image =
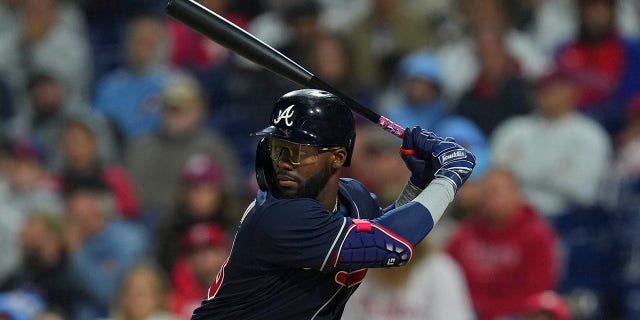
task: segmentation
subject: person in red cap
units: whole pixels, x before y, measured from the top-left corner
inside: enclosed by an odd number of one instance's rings
[[[523,320],[570,320],[570,311],[568,305],[560,295],[553,291],[545,291],[531,295],[525,302],[525,311],[523,316]]]
[[[634,96],[640,92],[640,74],[636,71],[640,69],[640,44],[637,40],[625,38],[616,28],[616,0],[577,0],[578,7],[579,24],[577,37],[559,47],[554,58],[558,65],[568,69],[579,79],[577,89],[577,103],[578,109],[598,121],[612,134],[616,134],[621,128],[624,122],[624,108]]]
[[[157,235],[157,255],[160,264],[167,272],[171,269],[180,251],[180,237],[193,225],[204,222],[216,224],[230,233],[235,231],[235,226],[240,217],[232,216],[240,210],[234,210],[235,204],[228,192],[223,185],[225,173],[218,161],[207,155],[199,154],[188,158],[182,168],[181,175],[181,189],[176,196],[177,200],[172,211],[160,220]]]
[[[200,304],[202,300],[206,295],[214,276],[210,271],[220,269],[229,253],[229,244],[228,234],[220,227],[212,223],[201,223],[193,226],[182,236],[181,245],[184,253],[176,262],[171,273],[171,281],[174,289],[169,299],[169,310],[178,316],[178,319],[190,319],[193,312]]]

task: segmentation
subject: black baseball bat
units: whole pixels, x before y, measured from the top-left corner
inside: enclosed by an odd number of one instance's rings
[[[402,137],[405,129],[387,118],[365,107],[350,97],[318,78],[313,74],[283,54],[231,22],[193,0],[169,0],[166,9],[168,15],[205,36],[251,61],[304,87],[324,90],[334,94],[344,100],[351,110],[398,137]]]

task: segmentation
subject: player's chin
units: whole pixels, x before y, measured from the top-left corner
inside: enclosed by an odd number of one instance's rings
[[[297,182],[290,180],[278,180],[278,187],[280,195],[284,197],[291,198],[296,197],[298,194],[299,189],[298,184]]]

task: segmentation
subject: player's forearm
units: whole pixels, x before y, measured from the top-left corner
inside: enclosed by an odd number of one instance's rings
[[[380,225],[408,241],[413,245],[417,244],[427,235],[442,216],[447,206],[453,199],[455,193],[453,187],[447,180],[440,178],[436,178],[422,191],[412,200],[405,204],[389,211],[381,217],[372,220],[372,222]]]

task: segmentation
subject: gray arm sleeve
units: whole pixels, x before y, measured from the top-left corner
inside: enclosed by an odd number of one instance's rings
[[[407,181],[407,183],[404,187],[401,193],[395,202],[395,206],[396,208],[408,203],[417,197],[422,191],[422,190],[414,185],[409,181]]]

